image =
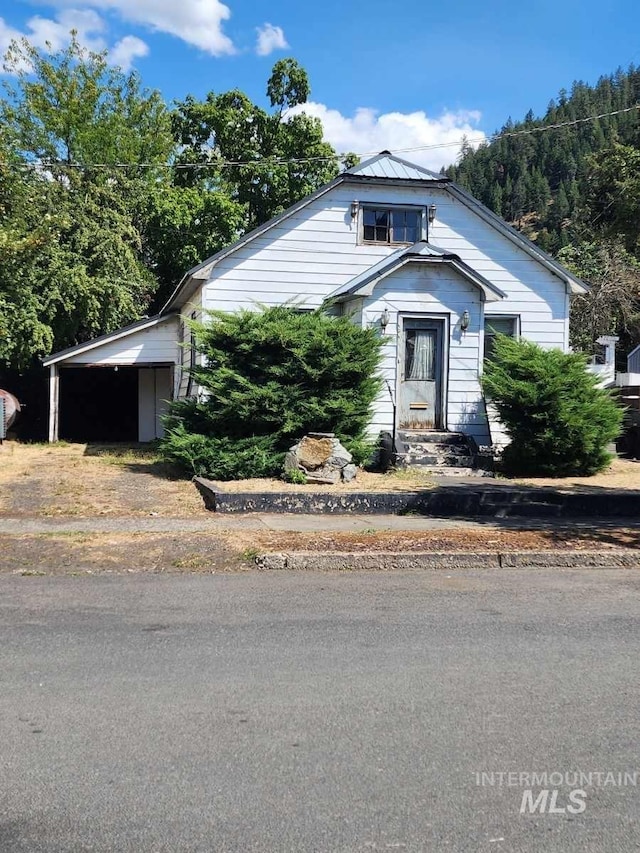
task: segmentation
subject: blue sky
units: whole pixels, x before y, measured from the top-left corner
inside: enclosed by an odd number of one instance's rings
[[[322,118],[326,136],[338,150],[364,152],[440,144],[444,147],[406,155],[435,169],[454,160],[462,134],[478,139],[500,127],[509,116],[521,119],[529,108],[542,114],[551,98],[577,78],[594,83],[599,76],[640,61],[640,6],[636,0],[613,2],[586,0],[484,0],[458,0],[454,3],[417,4],[413,12],[408,5],[377,0],[335,0],[313,3],[302,0],[120,0],[0,0],[0,51],[12,37],[25,34],[41,48],[48,39],[56,48],[64,45],[72,26],[78,29],[82,41],[95,48],[108,47],[119,63],[137,68],[147,86],[160,89],[167,100],[237,87],[263,103],[266,82],[275,59],[292,55],[308,70],[312,87],[311,103],[306,110]]]

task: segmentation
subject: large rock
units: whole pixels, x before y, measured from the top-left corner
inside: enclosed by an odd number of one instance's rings
[[[357,468],[352,463],[352,456],[332,433],[310,433],[302,438],[298,443],[294,445],[286,455],[284,465],[285,474],[297,469],[304,473],[309,483],[320,484],[335,484],[343,480],[350,481],[356,476]]]
[[[333,441],[330,437],[320,438],[305,436],[298,444],[295,452],[300,465],[307,470],[314,470],[325,465],[332,455],[333,445]]]

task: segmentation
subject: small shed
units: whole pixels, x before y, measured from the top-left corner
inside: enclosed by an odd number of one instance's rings
[[[61,439],[87,441],[151,441],[162,436],[162,417],[174,395],[176,366],[182,362],[178,340],[178,317],[173,313],[144,319],[111,333],[56,353],[43,361],[44,366],[49,368],[49,442]]]

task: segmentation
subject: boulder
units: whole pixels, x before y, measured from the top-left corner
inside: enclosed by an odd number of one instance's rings
[[[357,473],[357,467],[351,463],[346,465],[342,469],[342,478],[345,482],[349,482],[355,478]]]
[[[352,462],[352,456],[332,433],[309,433],[293,446],[285,456],[284,469],[285,473],[298,469],[304,473],[309,483],[318,484],[335,484],[341,481],[350,481],[356,476],[357,468]]]
[[[331,456],[333,447],[331,438],[317,438],[306,436],[297,444],[295,452],[300,465],[307,470],[314,470],[323,466],[327,463]]]

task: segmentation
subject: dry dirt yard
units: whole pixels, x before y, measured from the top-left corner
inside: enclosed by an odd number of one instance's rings
[[[120,445],[110,446],[62,443],[53,445],[6,442],[0,446],[0,515],[15,517],[28,516],[54,517],[113,516],[192,516],[206,513],[201,500],[190,481],[161,461],[153,449]]]
[[[0,445],[0,516],[61,518],[70,517],[115,516],[136,517],[152,515],[193,518],[208,515],[202,501],[191,481],[173,467],[161,461],[156,451],[143,445],[25,444],[10,441]],[[430,488],[446,483],[446,479],[431,477],[408,471],[398,471],[383,475],[361,471],[352,483],[328,487],[292,484],[276,479],[252,479],[222,484],[224,488],[236,491],[403,491]],[[501,478],[474,482],[499,485],[521,483],[531,486],[552,486],[566,490],[640,489],[640,462],[617,459],[608,470],[595,476],[558,479],[538,478],[514,481]]]
[[[501,551],[563,547],[582,549],[640,548],[640,528],[591,523],[558,525],[524,521],[516,530],[491,518],[472,529],[397,530],[385,529],[383,520],[374,516],[362,529],[349,532],[325,531],[319,516],[316,531],[303,533],[250,528],[243,530],[220,521],[213,530],[205,523],[213,521],[192,483],[158,458],[154,449],[138,446],[100,446],[77,444],[39,445],[8,442],[0,446],[0,517],[16,518],[15,533],[0,535],[0,572],[26,575],[149,572],[211,572],[248,570],[259,551],[315,550],[320,551]],[[553,485],[565,489],[640,489],[640,462],[616,460],[608,471],[591,478],[543,479],[522,481],[533,486]],[[113,518],[111,532],[27,534],[20,531],[20,519],[54,519]],[[432,488],[441,481],[406,472],[383,475],[361,473],[351,488],[363,490]],[[131,518],[158,516],[167,520],[166,533],[125,533],[118,529],[118,519]],[[253,480],[227,485],[238,490],[319,490],[323,487],[291,485],[275,480]],[[175,523],[181,519],[203,520],[202,532],[181,532]],[[510,480],[487,481],[508,485]]]
[[[534,478],[506,481],[512,483],[543,487],[549,486],[563,490],[579,489],[582,491],[592,489],[609,489],[640,490],[640,460],[614,459],[609,468],[602,473],[589,477],[545,478]]]

